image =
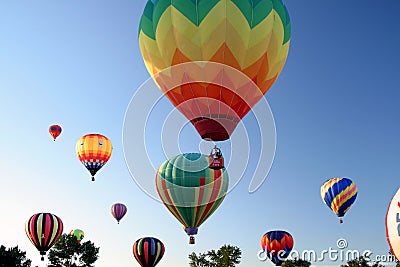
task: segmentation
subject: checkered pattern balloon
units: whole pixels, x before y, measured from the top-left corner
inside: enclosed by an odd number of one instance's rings
[[[87,134],[79,139],[76,145],[76,152],[78,157],[81,162],[87,169],[91,173],[93,182],[94,180],[94,176],[107,162],[110,158],[112,153],[112,144],[110,140],[106,137],[102,135],[98,134]]]

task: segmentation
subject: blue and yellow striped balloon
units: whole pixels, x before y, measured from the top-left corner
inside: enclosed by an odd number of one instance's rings
[[[340,219],[340,223],[343,223],[342,218],[345,214],[350,208],[355,201],[357,196],[358,190],[356,184],[348,178],[333,178],[326,181],[321,187],[321,197],[323,201]]]

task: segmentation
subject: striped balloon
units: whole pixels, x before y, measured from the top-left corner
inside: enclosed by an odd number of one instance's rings
[[[152,267],[156,266],[163,256],[164,252],[165,252],[165,248],[162,242],[156,238],[152,237],[145,237],[139,239],[134,243],[133,248],[133,253],[135,258],[142,267]]]
[[[294,241],[292,236],[288,232],[280,230],[273,230],[275,231],[270,231],[263,235],[261,241],[261,245],[264,252],[267,253],[268,258],[277,266],[280,266],[289,255],[294,245]]]
[[[347,178],[333,178],[326,181],[321,187],[321,197],[323,201],[340,219],[340,223],[343,223],[342,218],[345,214],[350,208],[355,201],[357,196],[358,190],[356,184]]]
[[[197,234],[198,228],[219,206],[222,202],[228,190],[228,174],[225,168],[219,169],[213,169],[209,168],[208,156],[197,153],[188,153],[176,156],[164,162],[159,168],[156,177],[156,185],[158,193],[161,199],[170,212],[175,216],[184,227],[187,234],[191,236],[191,244],[194,243],[193,235]]]
[[[179,0],[148,0],[141,19],[139,29],[139,45],[147,69],[153,78],[172,103],[189,119],[203,138],[208,138],[216,141],[228,139],[238,123],[271,87],[283,69],[289,50],[291,25],[287,9],[281,0],[199,0],[195,1]],[[180,64],[198,62],[175,67]],[[211,62],[220,64],[207,64]],[[234,71],[225,66],[230,66]]]
[[[61,235],[63,231],[63,224],[60,218],[50,213],[39,213],[32,216],[26,223],[25,228],[26,234],[32,243],[38,250],[42,256],[41,258],[42,262],[45,258],[43,257],[50,248],[54,245],[57,240]]]
[[[123,218],[127,211],[127,207],[123,204],[121,203],[116,203],[111,206],[111,213],[117,221],[119,225],[120,220]]]
[[[100,134],[87,134],[79,139],[76,145],[76,152],[78,157],[81,162],[88,170],[92,176],[92,181],[94,181],[94,176],[107,162],[110,158],[112,153],[112,144],[110,140],[106,137]]]

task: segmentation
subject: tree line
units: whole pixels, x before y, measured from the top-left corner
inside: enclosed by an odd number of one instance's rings
[[[48,252],[48,258],[49,262],[48,267],[93,267],[98,258],[99,248],[90,241],[79,243],[74,235],[63,234],[58,240],[52,249]],[[242,252],[240,248],[236,246],[225,244],[217,250],[210,250],[206,252],[197,254],[193,252],[188,257],[190,267],[234,267],[240,264]],[[18,246],[7,248],[1,244],[0,249],[0,267],[31,267],[32,261],[26,257],[26,252],[19,249]],[[378,262],[371,262],[361,256],[361,257],[348,261],[346,265],[340,265],[340,267],[385,267]],[[282,263],[282,267],[311,267],[311,262],[295,258],[297,259],[289,259]],[[400,267],[400,263],[396,263],[396,267]]]

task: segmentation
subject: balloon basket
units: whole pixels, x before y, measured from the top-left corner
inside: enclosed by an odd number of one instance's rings
[[[215,170],[222,169],[224,166],[224,159],[223,157],[219,158],[214,158],[210,157],[209,162],[210,160],[209,167],[210,168]]]
[[[95,181],[95,177],[93,175],[91,178],[91,181]]]
[[[189,240],[189,244],[195,244],[195,238],[192,236],[190,236]]]
[[[342,224],[343,222],[343,221],[340,217],[339,223]]]

